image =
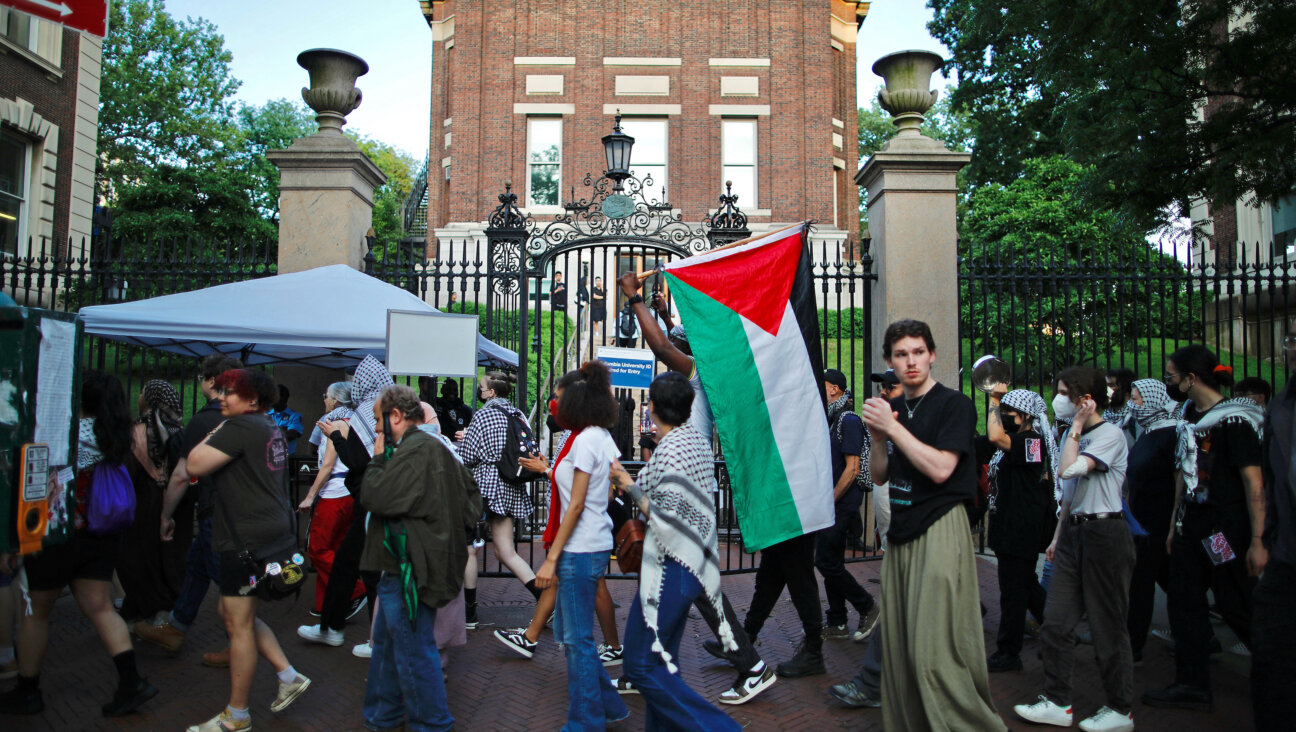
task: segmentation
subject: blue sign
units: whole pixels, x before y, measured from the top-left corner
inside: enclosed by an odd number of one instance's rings
[[[597,358],[608,366],[611,373],[612,386],[618,388],[640,388],[645,389],[650,386],[653,376],[654,356],[650,350],[612,347],[600,347],[597,351]]]

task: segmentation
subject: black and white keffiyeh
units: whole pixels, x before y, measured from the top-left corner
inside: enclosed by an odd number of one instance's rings
[[[367,355],[357,367],[351,383],[351,397],[356,404],[355,415],[350,424],[365,445],[372,457],[378,426],[373,414],[374,405],[383,390],[394,385],[394,381],[385,366],[372,355]]]
[[[1056,479],[1060,458],[1056,436],[1048,420],[1046,403],[1041,396],[1028,390],[1018,389],[1010,391],[1002,397],[1001,404],[1013,410],[1031,417],[1034,421],[1033,427],[1043,437],[1051,473]],[[1005,454],[1001,448],[995,452],[989,464],[989,473],[992,481],[997,474],[999,465]]]
[[[1197,466],[1197,438],[1203,438],[1214,427],[1226,424],[1245,424],[1255,431],[1258,439],[1263,440],[1264,410],[1251,399],[1239,397],[1222,401],[1206,411],[1196,423],[1189,423],[1185,417],[1190,401],[1186,400],[1178,412],[1178,443],[1176,449],[1176,462],[1182,472],[1187,500],[1198,503],[1208,500],[1208,491],[1199,485]]]
[[[665,564],[668,558],[677,561],[698,579],[719,620],[718,635],[724,649],[735,650],[737,645],[723,611],[715,508],[712,496],[717,488],[714,470],[714,456],[708,441],[687,423],[668,431],[637,478],[635,489],[651,504],[641,567],[639,592],[644,621],[653,634],[652,650],[661,657],[670,673],[677,673],[677,668],[661,641],[658,624],[658,608],[660,604]]]

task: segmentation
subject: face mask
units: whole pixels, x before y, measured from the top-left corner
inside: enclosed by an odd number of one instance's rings
[[[479,389],[476,394],[478,402],[483,404],[489,401],[487,397],[486,398]]]
[[[1188,397],[1187,392],[1180,387],[1181,380],[1180,382],[1173,384],[1166,384],[1167,395],[1174,401],[1179,402],[1185,401]]]
[[[1056,419],[1069,422],[1074,420],[1077,410],[1075,406],[1066,395],[1059,394],[1054,397],[1052,402],[1052,406]]]
[[[1109,403],[1116,395],[1116,388],[1109,386],[1107,388],[1107,394],[1109,399]]]

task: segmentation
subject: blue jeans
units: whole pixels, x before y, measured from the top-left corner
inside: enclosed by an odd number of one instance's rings
[[[594,602],[598,580],[604,576],[611,551],[580,553],[562,552],[557,565],[557,619],[554,637],[562,643],[566,657],[569,706],[565,731],[582,732],[605,729],[608,722],[624,719],[629,713],[597,655],[593,636]]]
[[[181,631],[186,631],[194,621],[211,583],[219,578],[218,553],[212,549],[212,516],[198,519],[198,530],[186,555],[186,571],[181,590],[173,606],[170,619],[171,624]]]
[[[626,676],[640,692],[646,703],[645,730],[707,730],[711,732],[740,729],[740,725],[689,687],[679,675],[670,672],[659,654],[652,650],[654,635],[644,621],[640,597],[637,592],[626,625],[624,648],[624,668]],[[675,560],[667,560],[664,570],[663,582],[657,619],[659,639],[675,664],[679,665],[679,648],[692,602],[704,594],[696,577]]]
[[[372,636],[372,651],[363,707],[364,725],[370,729],[384,729],[400,727],[403,721],[406,729],[415,732],[453,729],[453,719],[450,714],[439,655],[434,637],[435,609],[420,603],[416,623],[411,627],[398,577],[384,573],[379,583],[377,593],[379,605]]]

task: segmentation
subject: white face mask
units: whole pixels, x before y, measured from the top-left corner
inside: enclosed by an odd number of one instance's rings
[[[1056,419],[1063,421],[1073,421],[1077,411],[1075,406],[1066,395],[1061,394],[1057,394],[1052,401],[1052,406],[1054,413]]]

